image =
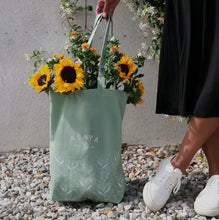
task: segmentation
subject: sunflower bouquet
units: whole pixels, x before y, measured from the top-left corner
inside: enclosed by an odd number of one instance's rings
[[[99,65],[101,57],[97,49],[88,44],[88,41],[90,34],[86,32],[82,32],[77,30],[71,30],[68,35],[68,46],[66,50],[68,57],[63,54],[52,54],[52,57],[45,57],[46,51],[35,50],[29,58],[34,60],[34,65],[35,69],[34,74],[31,75],[29,79],[29,84],[34,87],[34,90],[38,92],[48,92],[52,90],[55,92],[66,94],[66,95],[72,93],[77,90],[93,89],[97,88],[97,80],[99,68]],[[128,93],[128,99],[127,103],[131,103],[135,105],[143,102],[142,96],[144,92],[144,88],[140,79],[144,74],[138,74],[139,68],[143,66],[145,58],[139,53],[134,59],[130,59],[125,53],[120,52],[120,47],[119,40],[114,37],[107,41],[105,58],[106,62],[104,66],[105,75],[105,89],[118,89]]]

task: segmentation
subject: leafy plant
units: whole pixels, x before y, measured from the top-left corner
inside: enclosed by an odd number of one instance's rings
[[[68,35],[69,45],[66,50],[66,51],[69,56],[65,58],[65,54],[53,54],[52,57],[47,57],[45,52],[38,50],[33,51],[33,53],[29,58],[33,60],[34,66],[39,68],[29,78],[30,85],[33,86],[35,91],[40,92],[48,92],[50,90],[66,94],[72,93],[76,90],[92,89],[97,88],[97,80],[98,76],[100,59],[101,59],[100,55],[96,49],[87,43],[90,35],[89,32],[81,31],[79,25],[76,28],[71,30]],[[130,59],[126,54],[119,51],[120,47],[119,40],[114,37],[112,37],[107,43],[105,56],[101,58],[105,59],[104,66],[105,73],[106,89],[118,89],[124,91],[128,94],[128,99],[127,103],[131,103],[135,105],[143,102],[142,98],[144,91],[143,85],[140,81],[140,78],[144,75],[138,73],[139,68],[144,65],[144,58],[142,54],[138,54],[134,59]]]
[[[139,26],[140,28],[143,32],[146,38],[149,34],[152,38],[150,44],[142,43],[142,52],[145,56],[148,59],[152,59],[156,61],[160,60],[159,59],[160,50],[162,35],[162,30],[164,22],[164,16],[165,0],[123,0],[124,3],[128,6],[129,10],[133,12],[136,18],[140,20]]]

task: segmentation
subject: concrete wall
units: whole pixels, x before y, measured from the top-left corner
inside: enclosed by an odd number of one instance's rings
[[[59,53],[64,52],[65,40],[65,30],[61,23],[62,19],[59,13],[59,0],[12,0],[8,1],[0,2],[0,104],[0,152],[10,151],[20,148],[33,147],[37,146],[46,148],[49,144],[49,99],[46,94],[39,94],[34,92],[32,88],[24,83],[33,70],[32,64],[26,61],[24,53],[31,53],[34,49],[38,49],[40,46],[51,54],[55,52]],[[177,121],[168,119],[161,115],[155,115],[155,107],[158,65],[152,62],[146,62],[143,71],[145,75],[144,80],[145,93],[144,96],[145,103],[136,107],[129,105],[127,107],[123,123],[123,142],[130,144],[144,144],[148,146],[156,146],[181,143],[186,127],[186,123],[181,123]],[[121,49],[132,57],[137,53],[141,45],[145,40],[142,34],[138,28],[137,22],[132,20],[132,15],[121,2],[114,15],[114,33],[120,39],[121,45]],[[92,26],[96,14],[93,12],[89,14],[89,25]],[[100,42],[99,40],[104,30],[104,22],[97,35],[96,42]],[[84,21],[84,15],[80,14],[77,18],[79,23]],[[89,1],[95,6],[97,0]]]

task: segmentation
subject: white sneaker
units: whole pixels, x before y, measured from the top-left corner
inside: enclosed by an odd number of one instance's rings
[[[215,216],[219,215],[219,175],[214,175],[212,176],[211,176],[207,183],[205,188],[200,192],[195,201],[194,206],[195,211],[200,215],[209,216]]]
[[[166,203],[169,198],[172,191],[175,193],[178,191],[181,185],[181,181],[182,174],[181,170],[177,168],[175,170],[170,161],[175,156],[171,156],[163,160],[160,165],[157,172],[156,176],[149,182],[144,186],[143,193],[143,198],[146,205],[150,210],[155,211],[156,211],[162,208]]]

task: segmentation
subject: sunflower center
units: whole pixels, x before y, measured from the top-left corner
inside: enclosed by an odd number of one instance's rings
[[[125,64],[121,64],[120,67],[121,68],[121,72],[123,72],[127,75],[129,73],[129,69],[127,65]]]
[[[65,66],[61,72],[61,76],[64,82],[71,83],[75,82],[76,78],[76,72],[74,68],[75,67],[66,66],[66,68]]]
[[[44,86],[42,85],[46,84],[46,80],[47,76],[46,75],[42,75],[38,80],[38,85],[40,86]]]

